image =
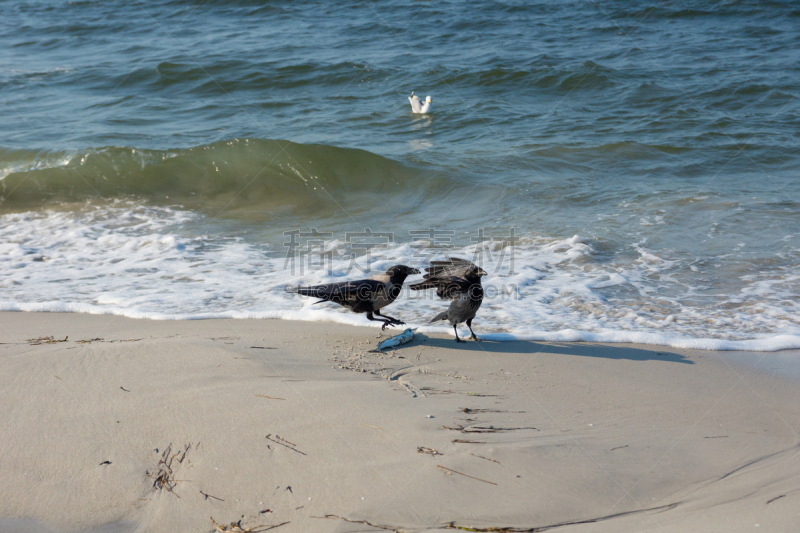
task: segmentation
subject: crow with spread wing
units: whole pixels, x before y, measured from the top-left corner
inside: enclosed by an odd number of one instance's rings
[[[401,325],[405,323],[391,316],[380,314],[380,309],[390,304],[398,297],[407,276],[421,273],[417,269],[402,265],[395,265],[384,273],[367,279],[327,284],[309,287],[297,287],[286,290],[305,296],[320,298],[317,303],[328,301],[336,303],[345,307],[356,313],[365,313],[368,320],[383,322],[382,331],[387,326]]]
[[[442,320],[448,320],[454,329],[457,342],[466,342],[458,337],[457,324],[465,322],[472,334],[471,339],[476,341],[480,340],[472,330],[471,323],[482,303],[484,292],[481,283],[481,276],[487,275],[485,271],[469,261],[457,258],[451,258],[444,261],[432,261],[430,267],[426,269],[424,280],[409,287],[413,290],[422,290],[436,288],[437,296],[451,301],[449,308],[432,319],[430,323]]]

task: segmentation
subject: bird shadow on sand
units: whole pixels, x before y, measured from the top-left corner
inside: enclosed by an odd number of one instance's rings
[[[474,352],[481,352],[519,354],[527,354],[534,355],[538,353],[558,354],[582,357],[590,357],[621,360],[644,361],[658,361],[689,364],[695,364],[692,360],[681,354],[663,349],[650,350],[613,345],[605,345],[590,343],[545,343],[530,341],[496,341],[485,339],[479,342],[468,340],[463,343],[456,343],[453,338],[430,337],[424,334],[417,334],[409,347],[424,346],[453,350],[462,350]]]

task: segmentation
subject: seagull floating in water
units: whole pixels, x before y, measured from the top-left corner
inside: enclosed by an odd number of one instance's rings
[[[420,100],[420,98],[414,94],[413,90],[409,99],[413,113],[424,114],[429,112],[432,101],[431,96],[427,96],[424,102]]]

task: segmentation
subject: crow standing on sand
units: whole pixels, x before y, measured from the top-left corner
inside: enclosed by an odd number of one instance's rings
[[[465,342],[458,337],[457,324],[465,322],[472,334],[471,339],[477,341],[481,340],[472,331],[471,323],[482,303],[484,293],[481,283],[481,277],[487,273],[471,262],[457,258],[451,258],[445,261],[432,261],[424,277],[424,281],[411,285],[411,290],[421,290],[436,288],[438,297],[451,300],[449,308],[432,319],[430,323],[442,320],[448,320],[454,329],[457,342]]]
[[[299,287],[287,289],[288,292],[294,292],[304,296],[320,298],[319,302],[330,301],[341,305],[356,313],[365,313],[368,320],[383,322],[382,331],[387,326],[401,325],[406,323],[387,315],[382,315],[378,310],[390,304],[398,297],[407,276],[421,273],[417,269],[402,265],[395,265],[382,274],[374,276],[368,279],[327,284],[309,287]],[[372,314],[382,317],[376,319]]]

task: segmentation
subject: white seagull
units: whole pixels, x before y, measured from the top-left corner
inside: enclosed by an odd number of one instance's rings
[[[413,113],[424,114],[429,112],[432,101],[431,96],[427,96],[425,101],[423,103],[418,96],[415,95],[413,90],[409,99]]]

